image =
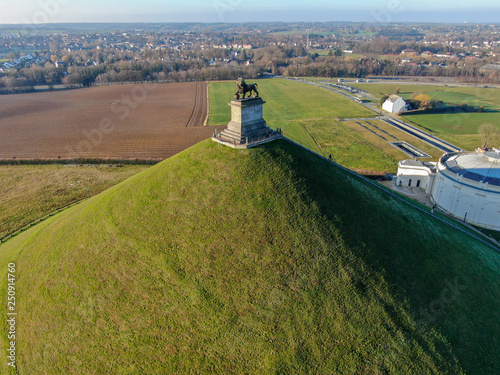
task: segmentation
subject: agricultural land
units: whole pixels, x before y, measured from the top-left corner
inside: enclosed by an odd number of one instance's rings
[[[2,191],[0,195],[0,239],[9,234],[63,207],[99,193],[141,171],[149,167],[144,165],[88,165],[64,164],[62,165],[0,165],[0,179]]]
[[[109,86],[72,90],[0,96],[0,159],[72,159],[81,158],[161,160],[177,153],[198,142],[209,137],[214,130],[209,127],[203,126],[206,118],[207,104],[206,83],[155,84]]]

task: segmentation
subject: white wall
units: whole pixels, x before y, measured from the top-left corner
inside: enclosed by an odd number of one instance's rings
[[[401,182],[401,186],[409,187],[419,187],[426,191],[427,195],[431,193],[434,176],[434,174],[431,174],[429,170],[423,167],[402,166],[400,163],[398,166],[397,178],[396,182],[398,185],[398,187]]]
[[[394,102],[387,100],[383,103],[382,108],[384,110],[391,113],[398,113],[404,111],[406,107],[406,102],[401,98],[400,98]]]
[[[433,199],[439,207],[450,213],[455,217],[459,219],[464,219],[466,214],[466,222],[472,224],[495,230],[500,230],[500,194],[495,193],[490,191],[482,190],[466,185],[469,181],[465,179],[460,182],[443,176],[442,173],[437,173],[432,191],[432,195]]]
[[[382,109],[388,112],[393,113],[393,102],[387,100],[383,103],[382,108]]]

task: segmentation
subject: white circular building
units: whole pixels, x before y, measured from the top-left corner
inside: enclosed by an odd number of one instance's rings
[[[453,153],[444,155],[438,163],[431,194],[433,199],[437,205],[454,216],[463,219],[469,223],[495,230],[500,230],[500,152],[490,151],[483,153]]]
[[[492,230],[500,230],[500,150],[495,150],[482,153],[478,152],[462,152],[445,154],[434,167],[429,163],[417,162],[413,160],[399,162],[398,179],[400,185],[422,187],[430,195],[433,202],[440,208],[451,215],[468,223]]]

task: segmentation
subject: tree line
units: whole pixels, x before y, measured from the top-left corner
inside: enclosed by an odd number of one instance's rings
[[[38,85],[57,85],[61,84],[86,86],[139,81],[178,82],[208,80],[232,80],[242,76],[255,79],[267,72],[275,74],[302,77],[310,76],[319,77],[336,77],[397,76],[435,76],[456,77],[466,81],[475,81],[500,82],[499,72],[486,75],[479,70],[488,60],[449,60],[444,64],[431,64],[423,58],[415,58],[414,63],[404,64],[397,60],[365,56],[357,59],[342,54],[340,50],[333,51],[325,56],[321,56],[317,53],[307,53],[303,47],[268,46],[252,50],[215,49],[186,51],[168,50],[157,51],[147,50],[140,53],[114,50],[104,50],[80,51],[64,55],[52,55],[41,64],[35,64],[19,69],[12,69],[0,74],[0,90],[11,92],[29,91]],[[380,51],[388,51],[381,47]]]

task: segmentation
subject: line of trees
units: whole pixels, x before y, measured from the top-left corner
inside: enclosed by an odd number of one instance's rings
[[[235,79],[241,76],[256,78],[266,72],[291,76],[343,77],[388,76],[435,76],[458,77],[468,81],[485,82],[500,82],[500,72],[485,76],[479,69],[485,64],[485,60],[449,60],[442,66],[435,64],[429,68],[429,62],[420,57],[419,63],[403,64],[397,61],[372,57],[364,57],[356,59],[333,52],[325,56],[314,54],[307,54],[303,47],[286,48],[279,46],[268,46],[252,50],[242,51],[215,49],[184,52],[184,55],[175,50],[146,50],[139,54],[115,50],[105,51],[80,51],[62,56],[53,55],[40,65],[35,64],[18,70],[13,68],[0,76],[0,87],[9,92],[28,91],[37,85],[55,85],[60,84],[89,86],[122,82],[147,81],[168,81],[177,82],[190,81]]]

